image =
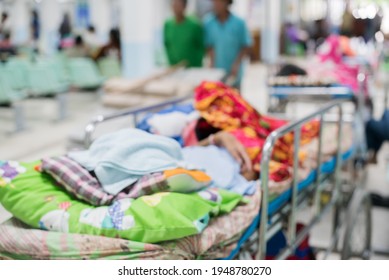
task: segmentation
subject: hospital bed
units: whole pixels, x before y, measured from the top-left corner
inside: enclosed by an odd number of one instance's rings
[[[303,103],[318,104],[339,98],[352,100],[358,108],[361,116],[367,119],[373,114],[373,105],[371,101],[373,95],[370,89],[371,83],[376,75],[379,62],[379,55],[373,55],[369,57],[365,55],[357,55],[352,57],[344,56],[342,64],[358,70],[357,78],[358,86],[351,87],[347,85],[340,84],[334,79],[325,75],[314,78],[309,76],[304,76],[276,77],[276,73],[280,71],[282,65],[285,65],[291,62],[283,60],[269,66],[268,86],[269,106],[269,112],[285,113],[287,105],[291,103]],[[304,69],[312,68],[312,63],[320,67],[321,61],[290,61],[297,65],[305,65]],[[295,83],[294,79],[298,79],[305,78],[308,82],[303,79],[303,83]],[[382,46],[377,46],[378,53],[382,53]],[[278,79],[284,80],[281,84],[277,83]],[[324,62],[324,68],[326,67]]]
[[[309,103],[320,104],[336,99],[345,99],[352,100],[360,106],[364,107],[365,101],[363,97],[367,95],[365,83],[368,82],[369,75],[367,75],[367,71],[364,71],[365,67],[362,67],[358,77],[359,92],[355,92],[348,86],[334,83],[330,83],[325,85],[295,85],[291,84],[279,85],[270,82],[268,86],[269,108],[268,107],[269,112],[285,113],[287,105],[290,103]],[[275,65],[270,67],[269,72],[269,80],[276,72],[280,65]]]
[[[339,100],[324,107],[315,113],[272,133],[267,140],[264,147],[262,163],[261,191],[257,191],[250,205],[240,207],[231,214],[223,216],[214,227],[210,226],[208,232],[176,241],[174,245],[175,249],[171,249],[172,244],[147,246],[149,251],[137,251],[133,252],[134,248],[126,248],[130,243],[123,241],[89,236],[69,235],[30,229],[14,219],[0,227],[0,258],[10,259],[19,258],[52,258],[56,259],[67,258],[76,259],[83,255],[61,251],[86,241],[85,247],[90,249],[101,244],[106,244],[105,253],[100,256],[95,253],[82,258],[95,257],[121,259],[131,259],[140,254],[142,259],[189,259],[193,258],[212,259],[224,259],[247,258],[255,253],[257,258],[263,259],[266,255],[266,242],[286,225],[288,232],[289,244],[278,257],[283,259],[290,255],[309,231],[331,207],[335,206],[335,225],[337,230],[340,224],[342,200],[348,201],[340,190],[343,185],[341,169],[345,162],[350,162],[354,157],[354,151],[352,147],[342,152],[339,145],[334,157],[322,163],[321,150],[323,141],[319,141],[318,158],[321,168],[313,171],[301,181],[294,179],[293,188],[274,198],[270,198],[268,185],[269,159],[276,140],[291,131],[296,132],[295,151],[297,155],[299,144],[299,130],[301,126],[313,118],[319,117],[323,124],[325,120],[324,115],[331,109],[343,106],[344,101]],[[355,213],[362,214],[364,219],[362,223],[349,223],[346,233],[350,236],[345,236],[342,257],[348,258],[355,254],[352,245],[353,236],[356,225],[364,229],[363,235],[364,241],[363,250],[357,252],[359,257],[368,257],[370,245],[369,240],[369,204],[362,189],[358,189],[352,197],[351,202],[345,204],[353,206],[348,211],[349,221],[356,221]],[[100,116],[87,126],[86,132],[85,147],[89,146],[93,138],[95,130],[99,124],[118,118],[131,116],[137,122],[143,111],[137,110],[104,117]],[[307,227],[296,235],[296,218],[297,210],[307,204],[310,199],[314,198],[315,214]],[[167,106],[178,106],[189,99],[181,98],[152,107],[144,108],[148,112],[158,110]],[[332,194],[330,202],[323,209],[320,204],[320,194],[327,190],[328,185]],[[43,242],[53,242],[42,247],[49,245],[52,251],[48,252],[39,249]],[[38,250],[46,253],[32,255],[30,251]],[[339,230],[335,231],[334,245],[339,237]],[[337,144],[343,140],[341,131],[337,138]],[[338,126],[344,126],[344,119],[340,117]],[[223,243],[219,241],[220,236],[224,236]],[[62,240],[60,244],[55,243],[56,240]],[[70,247],[62,242],[69,242]],[[322,131],[319,140],[323,137]],[[296,168],[294,172],[298,173]]]
[[[282,226],[282,221],[274,222],[277,218],[276,212],[280,209],[287,212],[288,234],[288,245],[279,255],[280,260],[286,258],[304,238],[312,227],[317,223],[328,210],[334,207],[333,235],[331,244],[326,250],[327,254],[337,250],[340,229],[342,222],[340,218],[342,207],[348,207],[347,218],[348,222],[343,242],[343,248],[341,254],[343,259],[348,259],[357,253],[357,257],[368,258],[370,253],[370,239],[371,229],[370,206],[368,195],[363,191],[361,182],[354,182],[356,189],[346,201],[351,202],[343,205],[345,194],[342,190],[342,183],[341,171],[344,163],[355,157],[355,152],[352,148],[346,152],[342,152],[339,144],[335,158],[322,164],[323,129],[325,114],[334,108],[339,108],[337,143],[342,143],[342,128],[344,124],[342,105],[345,101],[334,101],[312,114],[272,133],[265,142],[261,165],[261,177],[263,197],[261,208],[261,218],[259,230],[260,234],[258,258],[264,258],[266,251],[265,245],[271,236],[273,227]],[[268,201],[269,163],[274,143],[289,132],[294,132],[295,137],[294,150],[294,178],[292,189],[276,200],[280,200],[276,206]],[[297,170],[301,126],[315,118],[320,118],[321,128],[319,139],[319,147],[317,157],[317,169],[310,174],[305,181],[298,182]],[[296,234],[296,216],[299,206],[307,202],[306,198],[311,196],[313,200],[313,207],[314,211],[310,222],[303,231]],[[362,249],[357,252],[353,252],[353,238],[354,230],[357,224],[357,215],[361,215],[365,218],[363,225]],[[328,180],[331,180],[331,199],[323,208],[319,203],[321,193]],[[284,207],[280,206],[283,199],[290,200]],[[362,172],[359,168],[356,172]]]
[[[261,166],[260,191],[261,208],[247,227],[241,233],[223,244],[224,246],[216,245],[217,250],[224,251],[224,256],[220,259],[240,259],[255,255],[256,259],[265,259],[267,252],[266,244],[278,231],[287,229],[288,245],[278,254],[277,259],[285,259],[291,255],[312,229],[329,211],[333,209],[333,236],[331,244],[328,248],[324,248],[326,256],[332,251],[340,252],[343,259],[348,259],[352,257],[369,258],[371,249],[370,242],[371,228],[370,205],[369,199],[363,189],[363,179],[357,181],[353,177],[355,171],[363,174],[361,165],[353,165],[359,155],[356,148],[359,144],[354,142],[352,146],[343,151],[340,144],[343,140],[352,138],[351,136],[343,137],[342,131],[347,122],[342,107],[350,101],[343,99],[339,99],[325,105],[320,109],[306,117],[298,120],[272,133],[268,138],[264,146]],[[313,119],[319,119],[323,127],[327,122],[326,115],[335,109],[339,109],[338,118],[336,125],[340,128],[336,138],[336,151],[331,158],[324,159],[323,150],[323,128],[320,132],[317,151],[317,168],[313,170],[303,179],[299,180],[298,160],[300,132],[302,126]],[[294,149],[295,153],[294,176],[292,187],[278,196],[270,195],[269,188],[269,166],[271,155],[277,140],[291,132],[295,133]],[[97,130],[100,125],[114,120],[126,118],[133,124],[138,124],[140,119],[147,113],[159,111],[166,108],[178,106],[184,103],[190,103],[192,95],[172,99],[166,102],[139,109],[125,110],[113,115],[103,116],[98,116],[85,127],[84,148],[89,147],[93,141]],[[302,231],[296,232],[298,210],[312,204],[312,216],[308,224]],[[323,207],[321,199],[324,193],[330,196],[330,200]],[[345,235],[341,235],[341,229],[344,229],[344,212],[347,216]],[[346,180],[344,174],[345,167],[352,180]],[[358,243],[355,239],[363,241]]]

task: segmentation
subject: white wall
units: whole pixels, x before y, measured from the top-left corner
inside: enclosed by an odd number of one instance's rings
[[[124,77],[131,78],[142,77],[150,74],[150,72],[155,68],[154,59],[154,22],[155,0],[121,0],[121,21],[122,57]]]
[[[283,7],[283,20],[284,22],[299,23],[300,19],[300,1],[298,0],[284,0]]]
[[[107,0],[89,0],[91,23],[96,29],[97,34],[102,42],[106,42],[108,39],[108,35],[111,28],[113,27],[112,18],[111,19],[112,14],[111,9],[112,11],[111,1]]]
[[[49,0],[42,0],[40,7],[39,6],[41,25],[41,33],[40,48],[42,52],[49,55],[55,53],[59,42],[59,36],[58,32],[63,16],[60,5],[57,1]]]
[[[277,62],[279,56],[280,44],[281,15],[281,0],[265,0],[264,10],[265,8],[265,16],[263,20],[262,31],[261,50],[262,54],[261,55],[263,61],[270,64]]]
[[[240,17],[245,19],[247,20],[249,16],[250,10],[250,5],[252,1],[250,0],[237,0],[236,2],[235,0],[231,8],[232,12],[233,12]]]
[[[30,12],[28,6],[27,0],[15,0],[9,12],[9,14],[12,26],[12,42],[17,45],[25,44],[29,41],[30,37]]]

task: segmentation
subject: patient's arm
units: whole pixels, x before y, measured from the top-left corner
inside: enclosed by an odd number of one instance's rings
[[[217,146],[225,148],[241,165],[241,170],[242,174],[251,173],[252,169],[253,169],[251,161],[243,145],[231,134],[227,132],[222,131],[210,136],[206,139],[202,140],[199,144],[201,146],[217,145]]]

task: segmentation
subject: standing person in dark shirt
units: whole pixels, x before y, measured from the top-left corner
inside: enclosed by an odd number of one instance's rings
[[[61,39],[63,39],[71,35],[72,31],[71,23],[69,14],[66,13],[63,18],[62,23],[61,23],[59,31]]]
[[[110,38],[108,43],[100,49],[94,57],[95,60],[99,60],[97,59],[104,57],[109,57],[117,59],[120,61],[121,59],[121,42],[120,33],[119,29],[115,28],[110,30],[109,37]]]

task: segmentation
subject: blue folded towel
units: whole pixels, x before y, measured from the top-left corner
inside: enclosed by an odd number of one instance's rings
[[[183,161],[183,157],[180,146],[177,142],[169,138],[150,134],[146,132],[136,129],[126,129],[98,138],[92,145],[89,150],[80,152],[72,152],[68,156],[90,171],[94,171],[96,176],[106,192],[115,195],[138,180],[144,175],[180,167],[186,167]]]

